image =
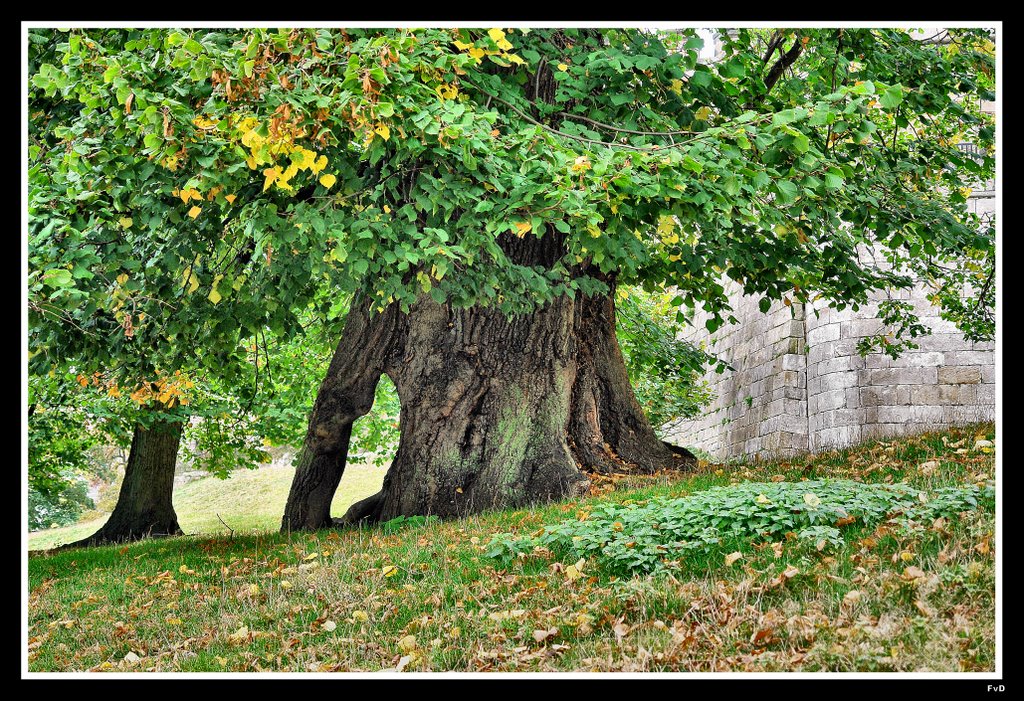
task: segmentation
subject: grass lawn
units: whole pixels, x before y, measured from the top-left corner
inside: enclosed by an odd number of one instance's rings
[[[252,470],[238,470],[225,480],[212,476],[199,479],[174,489],[173,502],[182,529],[186,534],[226,535],[230,532],[219,520],[217,515],[238,534],[255,531],[271,531],[279,528],[294,470],[292,466],[285,464],[271,464]],[[347,466],[341,483],[332,503],[332,514],[340,517],[352,503],[379,491],[387,466],[356,464]],[[105,522],[106,516],[61,528],[49,529],[28,534],[29,550],[53,548],[91,535]]]
[[[34,556],[29,559],[29,670],[34,671],[382,671],[992,671],[995,663],[994,508],[990,501],[908,531],[894,520],[842,523],[842,545],[831,546],[793,537],[728,540],[647,576],[615,576],[598,557],[580,562],[541,547],[506,562],[487,556],[493,533],[536,534],[546,524],[582,519],[600,503],[644,503],[655,497],[676,497],[730,484],[834,478],[912,484],[927,502],[939,487],[985,483],[994,478],[994,452],[982,439],[995,439],[992,424],[865,445],[824,455],[781,462],[701,466],[691,474],[601,481],[585,499],[455,520],[369,529],[281,535],[275,530],[281,507],[267,507],[268,532],[187,537]],[[193,519],[222,507],[221,516],[239,528],[256,528],[262,515],[228,510],[242,499],[229,480],[218,500],[192,491]]]

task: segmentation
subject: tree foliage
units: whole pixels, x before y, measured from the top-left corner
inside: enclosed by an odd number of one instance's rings
[[[336,324],[356,297],[406,310],[424,295],[457,307],[492,305],[513,316],[561,295],[605,294],[612,285],[631,285],[669,297],[678,324],[702,308],[711,332],[731,319],[726,283],[733,280],[763,303],[825,300],[838,308],[865,303],[871,294],[928,282],[943,313],[976,341],[993,337],[995,222],[983,223],[964,206],[972,184],[994,173],[994,124],[979,106],[994,97],[994,44],[985,29],[957,28],[929,37],[898,29],[742,29],[724,34],[719,59],[702,63],[697,31],[655,32],[633,29],[160,29],[29,30],[29,349],[32,374],[71,367],[115,397],[130,396],[150,420],[204,417],[197,434],[216,470],[259,455],[253,434],[284,442],[303,415],[314,343],[290,346],[275,376],[258,358],[297,340],[309,325]],[[636,314],[624,303],[624,350],[637,366],[686,378],[698,359]],[[512,237],[555,237],[563,253],[548,270],[514,261],[500,244]],[[891,302],[885,312],[911,335],[919,328],[911,310]],[[647,393],[652,418],[693,410],[694,403],[669,406]],[[366,424],[362,437],[382,446],[393,426]],[[671,366],[643,344],[652,340],[676,356]],[[264,423],[256,433],[231,426],[250,415]]]

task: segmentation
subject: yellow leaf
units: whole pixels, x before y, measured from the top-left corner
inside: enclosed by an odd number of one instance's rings
[[[290,581],[286,580],[282,580],[280,583],[281,588],[285,590],[287,590],[293,587],[293,586]]]
[[[265,192],[282,174],[282,170],[279,166],[272,168],[268,168],[263,171],[265,178],[265,183],[263,189]]]
[[[567,71],[568,67],[568,65],[564,63],[561,63],[557,66],[560,71]]]
[[[582,571],[586,562],[584,558],[580,558],[577,562],[565,568],[565,576],[568,581],[574,581],[582,577]]]
[[[197,290],[199,286],[199,282],[197,277],[193,271],[189,277],[188,293],[193,293]]]
[[[457,40],[453,42],[457,48],[463,51],[473,48],[474,45],[466,43]]]
[[[215,656],[215,660],[217,661],[220,666],[226,666],[227,662],[227,658],[219,656]]]
[[[214,286],[208,296],[208,298],[214,305],[218,304],[221,300],[222,296],[217,290],[215,286]]]
[[[244,146],[254,150],[259,148],[264,142],[263,138],[254,130],[250,130],[242,136],[241,141]]]
[[[482,49],[475,47],[470,48],[468,53],[475,59],[478,61],[480,61],[486,52]]]
[[[236,194],[228,194],[230,195],[225,195],[225,199],[227,200],[229,204],[233,204],[236,198]]]
[[[584,155],[576,158],[572,167],[570,168],[575,172],[584,172],[591,168],[591,163],[590,158]]]
[[[260,590],[259,586],[256,584],[251,584],[249,588],[249,593],[254,596],[259,594]]]
[[[310,168],[314,163],[316,159],[316,153],[310,149],[300,148],[298,151],[301,157],[297,162],[299,168],[302,169]]]
[[[401,650],[406,653],[410,653],[417,648],[415,635],[406,635],[398,641],[398,645]]]
[[[126,229],[131,227],[133,223],[132,218],[128,217],[121,217],[118,221],[121,226]]]
[[[315,175],[325,168],[328,162],[327,156],[321,155],[310,167],[310,169],[313,173]]]
[[[319,557],[319,552],[315,552],[308,555],[304,558],[305,561],[309,561]]]
[[[504,31],[498,28],[493,28],[488,31],[488,36],[496,43],[501,41],[504,39],[505,35]]]
[[[519,221],[514,223],[516,230],[516,236],[521,238],[532,229],[532,224],[529,222],[523,221]]]
[[[126,273],[122,273],[121,275],[117,276],[116,281],[121,285],[123,285],[128,281],[129,277]]]
[[[697,120],[705,121],[711,116],[712,112],[710,108],[705,106],[697,110],[695,116]]]
[[[188,216],[194,219],[202,212],[202,208],[194,205],[191,208],[188,213]]]
[[[329,189],[336,183],[336,176],[332,174],[325,174],[319,178],[320,184]]]
[[[390,134],[390,130],[388,126],[384,124],[378,124],[373,130],[382,137],[385,141],[389,140]]]
[[[353,619],[358,622],[366,622],[368,619],[368,615],[365,611],[359,610],[355,610],[352,615]]]
[[[505,57],[508,61],[514,64],[521,65],[526,65],[526,61],[519,56],[515,54],[506,54]]]
[[[386,565],[382,570],[382,575],[387,578],[395,576],[398,572],[398,568],[393,565]]]

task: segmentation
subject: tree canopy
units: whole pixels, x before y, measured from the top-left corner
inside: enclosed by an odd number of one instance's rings
[[[712,330],[728,318],[727,278],[765,300],[823,297],[839,306],[865,301],[870,290],[906,286],[923,273],[935,281],[939,303],[978,337],[990,337],[994,233],[963,207],[970,182],[993,173],[993,126],[979,103],[993,98],[993,46],[988,31],[951,28],[942,43],[898,29],[741,29],[725,35],[720,60],[703,64],[697,31],[653,32],[634,29],[161,29],[30,31],[30,363],[38,370],[68,356],[127,383],[129,391],[177,369],[204,367],[230,378],[246,360],[240,340],[264,330],[292,336],[310,305],[326,319],[342,314],[352,293],[406,308],[424,293],[457,306],[494,305],[512,315],[555,297],[605,290],[608,274],[621,283],[676,290],[680,309],[704,306]],[[517,263],[497,243],[501,236],[563,238],[565,254],[550,270]],[[964,139],[980,146],[980,159],[957,148]],[[857,254],[866,246],[884,255],[878,263]],[[975,303],[963,302],[963,283],[974,285]]]

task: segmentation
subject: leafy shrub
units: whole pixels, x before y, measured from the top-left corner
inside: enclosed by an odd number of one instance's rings
[[[440,521],[436,516],[431,516],[413,515],[411,516],[399,516],[387,521],[382,524],[382,530],[386,535],[407,528],[422,526]]]
[[[678,300],[673,304],[673,294],[647,292],[637,286],[622,286],[616,302],[616,333],[634,393],[652,426],[658,427],[675,420],[697,416],[714,396],[709,384],[701,378],[706,366],[725,369],[725,364],[682,338],[681,333],[685,328],[685,319],[679,311]]]
[[[64,526],[77,522],[83,511],[95,507],[88,493],[88,482],[79,475],[71,475],[61,488],[51,492],[45,492],[30,487],[28,495],[28,525],[31,532],[54,526]]]
[[[944,487],[926,494],[907,484],[874,484],[843,480],[817,480],[813,481],[768,483],[752,482],[711,488],[686,497],[658,497],[645,502],[603,503],[573,519],[546,526],[536,535],[518,538],[506,532],[492,537],[488,556],[508,560],[539,546],[567,559],[592,558],[609,571],[628,574],[652,572],[663,568],[666,562],[685,556],[690,551],[711,551],[723,541],[741,538],[776,540],[791,532],[814,543],[824,540],[838,546],[843,542],[839,527],[850,524],[873,525],[889,518],[901,525],[947,517],[975,507],[983,500],[994,500],[993,486]]]

